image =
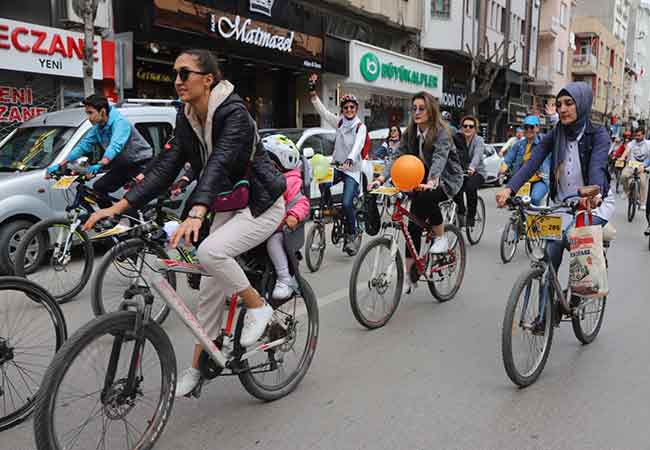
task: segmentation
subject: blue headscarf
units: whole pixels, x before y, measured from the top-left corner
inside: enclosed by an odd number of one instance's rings
[[[557,94],[556,100],[563,96],[569,95],[576,103],[577,119],[574,123],[567,125],[563,125],[560,120],[557,125],[557,131],[554,149],[554,155],[556,176],[559,175],[558,170],[562,168],[565,160],[569,140],[576,140],[584,130],[590,118],[593,99],[591,86],[583,82],[571,82]]]

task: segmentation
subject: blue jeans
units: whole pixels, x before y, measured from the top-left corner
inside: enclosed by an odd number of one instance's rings
[[[568,248],[567,227],[563,233],[563,239],[560,241],[552,241],[547,245],[546,250],[546,258],[550,261],[556,272],[557,272],[562,262],[564,249]],[[593,225],[598,225],[605,226],[608,222],[600,217],[593,215]]]
[[[548,188],[545,182],[541,181],[537,181],[531,185],[531,201],[533,205],[537,206],[541,205],[544,197],[548,191]]]
[[[354,198],[358,196],[359,189],[359,185],[354,178],[335,168],[332,183],[323,183],[319,185],[322,204],[330,206],[332,205],[331,187],[343,181],[344,185],[342,204],[345,218],[345,233],[351,235],[356,234],[356,211],[353,204]]]

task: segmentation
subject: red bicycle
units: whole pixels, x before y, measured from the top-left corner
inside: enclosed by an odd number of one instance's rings
[[[404,204],[408,199],[407,195],[394,188],[382,187],[372,192],[384,196],[392,209],[389,220],[382,225],[383,232],[381,236],[367,243],[358,254],[353,266],[349,286],[349,295],[352,311],[359,323],[371,330],[384,326],[393,315],[401,299],[404,280],[404,265],[399,248],[400,234],[403,235],[409,255],[416,261],[409,275],[414,279],[425,281],[432,295],[440,302],[450,301],[456,295],[462,283],[466,264],[466,246],[460,230],[454,224],[445,224],[444,231],[449,241],[449,250],[443,254],[431,254],[429,250],[434,238],[432,226],[420,220],[405,208]],[[423,235],[419,254],[416,250],[407,226],[408,221],[413,221],[422,231]]]

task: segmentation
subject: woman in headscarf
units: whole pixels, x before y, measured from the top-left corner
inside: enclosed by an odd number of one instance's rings
[[[506,187],[496,194],[497,207],[504,207],[508,198],[516,193],[526,181],[538,171],[547,155],[551,154],[550,189],[550,200],[557,203],[577,194],[579,188],[589,185],[599,185],[601,194],[594,200],[594,206],[598,206],[593,212],[594,225],[604,225],[612,218],[615,207],[615,196],[609,191],[610,177],[607,165],[610,146],[610,137],[605,127],[594,125],[590,119],[593,98],[591,85],[581,82],[572,82],[560,91],[556,98],[556,106],[560,121],[554,129],[543,138],[541,145],[537,146],[531,157],[512,178]],[[548,250],[552,264],[557,270],[561,264],[563,251],[566,246],[566,241],[553,241]]]

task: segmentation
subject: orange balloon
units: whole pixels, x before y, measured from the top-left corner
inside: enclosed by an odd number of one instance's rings
[[[411,191],[420,185],[424,177],[425,171],[424,165],[420,159],[413,155],[404,155],[395,160],[391,169],[391,176],[393,184],[402,191]]]

